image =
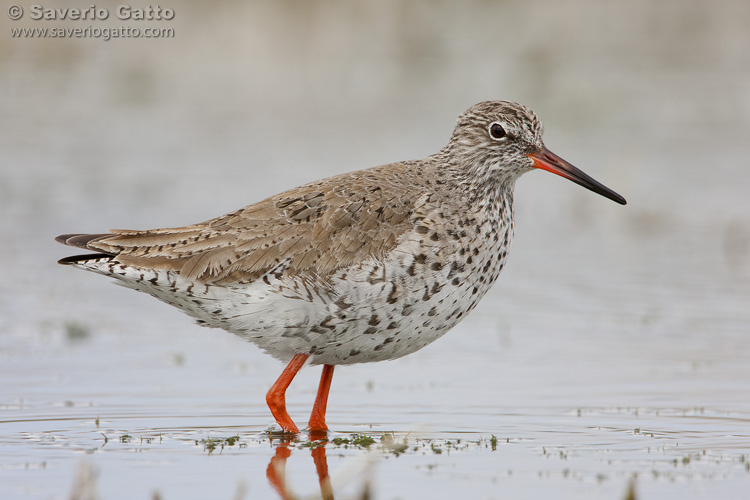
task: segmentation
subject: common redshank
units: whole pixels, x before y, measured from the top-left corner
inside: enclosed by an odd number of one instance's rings
[[[400,162],[344,174],[303,185],[212,220],[182,227],[148,230],[115,230],[102,234],[66,234],[56,238],[60,243],[97,252],[64,258],[58,262],[115,278],[124,286],[147,293],[186,312],[204,326],[222,328],[253,343],[288,365],[267,393],[267,403],[279,426],[286,432],[300,432],[285,408],[285,391],[305,363],[324,365],[308,428],[312,432],[326,431],[326,405],[335,365],[391,360],[417,351],[442,336],[472,310],[491,287],[503,267],[514,232],[513,191],[518,176],[535,168],[555,173],[624,206],[625,199],[547,149],[542,141],[542,123],[528,107],[508,101],[485,101],[471,107],[459,117],[450,141],[442,150],[422,160]]]

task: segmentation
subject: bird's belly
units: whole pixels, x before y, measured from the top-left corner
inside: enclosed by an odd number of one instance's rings
[[[312,364],[349,364],[394,359],[416,351],[439,338],[459,322],[468,311],[472,309],[483,293],[472,293],[473,287],[464,284],[452,287],[441,285],[435,280],[420,280],[418,285],[409,287],[407,283],[389,280],[369,282],[361,279],[366,272],[350,273],[342,279],[335,279],[335,291],[296,296],[287,292],[250,291],[244,300],[227,301],[230,308],[218,317],[206,322],[209,326],[218,326],[241,336],[279,359],[286,360],[298,353],[310,354]]]
[[[398,261],[372,261],[340,270],[328,281],[324,283],[309,277],[282,275],[258,280],[248,285],[224,287],[210,291],[214,296],[201,315],[186,311],[198,319],[201,324],[225,329],[257,345],[266,352],[285,362],[298,353],[310,355],[312,364],[350,364],[394,359],[415,352],[439,338],[459,322],[477,303],[495,279],[484,279],[464,267],[448,264],[436,270],[431,258],[412,269],[413,254]],[[500,268],[499,261],[493,271]]]
[[[435,253],[422,254],[418,250],[401,253],[401,258],[382,261],[371,261],[344,269],[336,273],[327,284],[300,282],[298,278],[283,278],[281,284],[273,283],[275,296],[267,299],[266,328],[250,327],[246,324],[227,324],[222,327],[246,338],[280,359],[288,359],[297,353],[310,354],[312,364],[349,364],[393,359],[415,352],[439,338],[459,322],[473,308],[492,285],[504,263],[505,252],[488,253],[488,260],[470,259],[459,251],[451,258]],[[464,265],[467,259],[475,265]],[[256,300],[248,300],[247,304],[255,304]]]
[[[409,291],[404,290],[396,303],[389,297],[396,283],[388,283],[369,299],[347,309],[348,314],[331,333],[326,343],[316,349],[312,357],[312,362],[318,364],[347,364],[395,359],[413,353],[438,339],[458,323],[475,302],[471,300],[471,290],[460,287],[430,291],[434,286],[424,282],[422,288]]]

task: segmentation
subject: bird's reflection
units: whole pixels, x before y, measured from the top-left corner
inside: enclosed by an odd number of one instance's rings
[[[270,483],[282,499],[287,500],[295,498],[288,488],[285,471],[287,459],[291,456],[294,440],[294,436],[288,437],[281,437],[276,445],[275,454],[271,459],[267,468],[266,475]],[[334,497],[328,470],[325,444],[327,443],[326,434],[324,433],[320,436],[311,433],[310,437],[310,441],[320,445],[311,447],[311,453],[316,470],[320,487],[321,497],[325,500],[333,500]]]

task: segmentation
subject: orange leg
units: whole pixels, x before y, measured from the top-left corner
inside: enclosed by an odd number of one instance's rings
[[[267,403],[276,421],[282,428],[286,432],[299,433],[299,429],[288,414],[285,405],[285,392],[288,387],[309,356],[302,354],[296,354],[292,359],[280,376],[267,393],[266,398]]]
[[[312,432],[324,432],[328,429],[325,422],[325,418],[328,396],[333,375],[334,365],[324,365],[318,390],[309,422],[308,429]]]

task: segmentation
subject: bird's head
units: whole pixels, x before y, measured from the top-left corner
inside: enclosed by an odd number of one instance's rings
[[[621,204],[627,204],[624,198],[547,149],[542,141],[543,125],[532,110],[523,105],[507,101],[484,101],[473,106],[459,116],[454,132],[448,147],[449,152],[461,164],[470,166],[473,175],[491,179],[496,182],[513,181],[524,173],[536,168],[546,170],[568,179],[590,190]]]

